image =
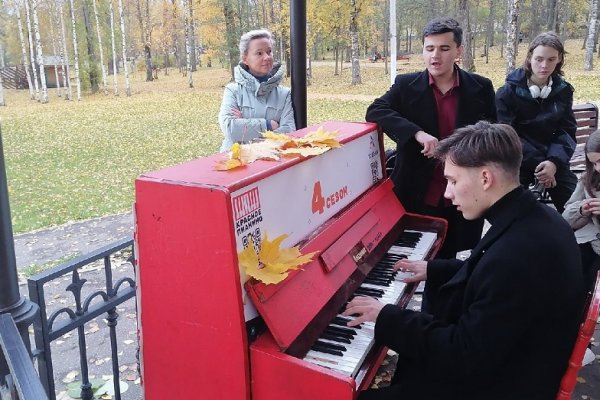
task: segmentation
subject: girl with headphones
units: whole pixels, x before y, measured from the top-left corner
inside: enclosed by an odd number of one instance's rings
[[[578,180],[569,167],[569,161],[576,147],[575,134],[577,127],[572,107],[574,89],[563,77],[563,68],[565,52],[563,44],[556,34],[549,32],[537,35],[530,44],[523,66],[510,73],[506,78],[506,83],[496,92],[496,101],[498,122],[512,125],[520,136],[523,149],[523,159],[520,172],[521,184],[527,187],[531,184],[539,182],[546,188],[556,209],[562,213],[565,204],[573,192]]]

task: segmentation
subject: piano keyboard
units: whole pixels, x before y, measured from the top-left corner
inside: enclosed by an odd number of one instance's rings
[[[355,327],[348,327],[346,323],[354,318],[338,314],[327,327],[308,352],[304,358],[307,362],[333,370],[348,376],[356,376],[366,356],[374,345],[374,322],[367,322]],[[410,260],[421,260],[425,259],[437,238],[437,234],[433,232],[421,232],[413,230],[406,230],[390,248],[386,254],[372,269],[358,289],[354,292],[354,296],[361,295],[373,297],[385,304],[397,304],[400,300],[407,284],[401,281],[405,276],[393,270],[394,263],[403,258]]]

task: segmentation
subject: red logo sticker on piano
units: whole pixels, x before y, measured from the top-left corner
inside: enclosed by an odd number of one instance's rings
[[[262,217],[260,200],[258,188],[254,188],[239,195],[232,198],[232,205],[235,223],[235,227],[237,236],[253,227],[262,221]]]

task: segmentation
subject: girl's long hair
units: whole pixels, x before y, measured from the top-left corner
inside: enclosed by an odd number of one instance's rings
[[[596,192],[600,191],[600,173],[595,170],[593,165],[590,161],[587,155],[589,152],[600,153],[600,130],[597,130],[590,135],[586,143],[584,148],[585,156],[585,173],[583,177],[583,182],[585,188],[589,195],[595,196]]]

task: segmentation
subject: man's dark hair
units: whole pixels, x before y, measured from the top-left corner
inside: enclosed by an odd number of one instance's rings
[[[427,23],[423,30],[422,35],[422,42],[424,42],[425,38],[431,35],[441,34],[449,32],[453,33],[455,43],[460,47],[462,43],[462,37],[463,33],[462,29],[459,24],[456,20],[450,17],[440,17],[432,20]]]
[[[449,160],[454,164],[461,167],[481,167],[487,165],[494,164],[518,180],[520,166],[522,159],[522,148],[520,138],[510,125],[502,124],[492,124],[486,121],[480,121],[475,124],[455,130],[453,134],[439,142],[435,152],[435,157],[441,161]]]

